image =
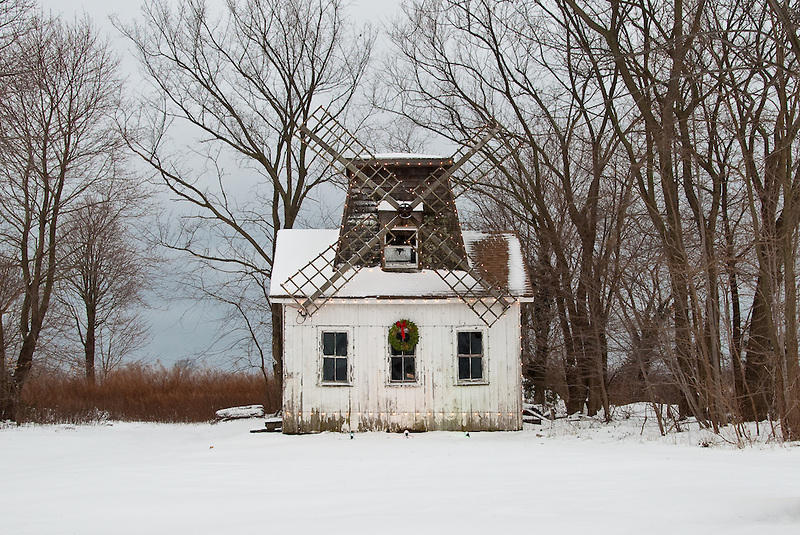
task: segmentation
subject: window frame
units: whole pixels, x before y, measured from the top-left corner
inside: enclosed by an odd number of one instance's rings
[[[418,270],[420,265],[419,258],[419,246],[420,240],[417,226],[394,226],[383,239],[383,247],[382,251],[383,263],[383,269],[389,271]],[[386,254],[387,249],[393,247],[410,247],[413,258],[412,262],[403,262],[387,261]],[[390,242],[390,237],[395,235],[395,232],[411,233],[409,240],[413,240],[413,244],[402,246],[392,245]]]
[[[419,386],[422,384],[421,377],[421,372],[419,354],[420,343],[418,343],[414,348],[411,353],[401,351],[394,353],[394,348],[389,344],[387,339],[387,369],[386,382],[387,386]],[[414,380],[392,380],[393,359],[402,358],[403,362],[403,369],[405,369],[405,359],[410,357],[413,358],[414,368]]]
[[[318,384],[321,386],[352,386],[352,365],[353,343],[351,329],[342,327],[331,326],[318,328],[317,343],[317,349],[319,357],[318,362]],[[336,350],[334,347],[334,355],[325,355],[324,338],[326,333],[341,334],[345,334],[347,338],[346,345],[346,356],[336,355]],[[326,380],[324,377],[325,359],[342,359],[346,360],[345,369],[346,376],[345,380]],[[336,364],[334,361],[334,378],[335,376]]]
[[[479,385],[485,385],[489,383],[488,376],[488,332],[486,328],[475,326],[473,327],[460,327],[454,330],[453,337],[455,361],[454,362],[454,370],[455,384],[460,386]],[[481,354],[471,353],[460,354],[459,350],[459,335],[462,333],[481,333]],[[461,378],[460,368],[461,358],[475,359],[479,354],[481,369],[481,377],[475,378]],[[472,370],[472,363],[470,360],[470,373]]]

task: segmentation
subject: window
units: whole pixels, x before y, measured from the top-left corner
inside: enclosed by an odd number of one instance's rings
[[[484,381],[483,362],[483,331],[465,331],[457,333],[458,375],[459,382]]]
[[[348,332],[322,332],[322,381],[328,383],[348,383],[348,364],[347,360],[348,346]]]
[[[384,266],[389,269],[416,269],[418,265],[417,258],[417,232],[416,228],[408,227],[398,227],[393,229],[387,234],[384,249]]]
[[[412,383],[416,382],[416,372],[415,349],[410,351],[399,351],[390,346],[390,382],[395,383]]]

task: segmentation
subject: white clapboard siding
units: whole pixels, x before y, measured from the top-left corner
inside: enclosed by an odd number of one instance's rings
[[[521,428],[521,389],[519,303],[514,304],[491,328],[487,328],[466,305],[455,299],[395,300],[362,299],[346,301],[331,300],[312,316],[303,318],[292,305],[284,305],[284,433],[302,433],[326,431],[411,430],[515,430]],[[416,384],[389,384],[389,327],[401,318],[413,321],[419,329],[420,339],[416,350],[417,380]],[[457,385],[456,329],[473,328],[484,331],[484,368],[485,384]],[[346,386],[321,385],[321,331],[348,331],[348,359],[350,384]]]

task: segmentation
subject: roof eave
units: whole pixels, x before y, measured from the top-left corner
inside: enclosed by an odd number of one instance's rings
[[[454,300],[459,301],[463,300],[456,294],[433,294],[431,295],[380,295],[358,296],[333,296],[327,299],[331,301],[341,302],[348,301],[375,300],[387,301],[410,300],[436,301],[447,300]],[[270,302],[277,304],[295,303],[295,299],[289,296],[281,295],[283,296],[270,296]],[[510,299],[523,303],[533,302],[533,296],[520,296],[512,295]],[[302,299],[303,295],[297,298]]]

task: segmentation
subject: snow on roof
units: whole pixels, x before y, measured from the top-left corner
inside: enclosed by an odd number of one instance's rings
[[[407,153],[398,152],[396,153],[382,153],[374,155],[374,159],[381,160],[396,160],[414,159],[437,160],[446,160],[451,158],[449,156]]]
[[[308,296],[333,273],[332,263],[339,234],[338,230],[322,230],[290,229],[279,231],[277,241],[270,291],[271,298],[289,297],[288,289],[297,294]],[[486,278],[509,289],[512,295],[520,297],[530,296],[532,291],[524,264],[519,239],[512,233],[495,234],[464,231],[463,236],[470,259],[470,264],[481,270]],[[336,297],[347,298],[372,297],[439,297],[456,296],[436,271],[430,270],[408,273],[384,271],[379,267],[362,269],[336,293]],[[302,288],[299,292],[287,280],[311,263],[316,267],[303,270],[313,280],[305,285],[302,277],[291,279]],[[444,277],[456,277],[443,270]],[[498,259],[504,264],[497,270]],[[467,285],[473,280],[467,277]],[[482,265],[474,266],[476,260]]]

